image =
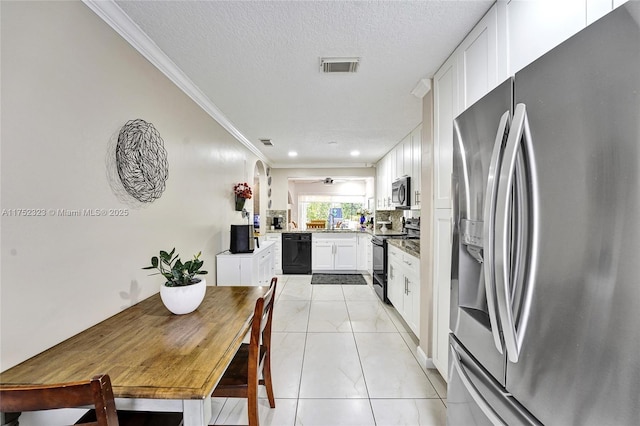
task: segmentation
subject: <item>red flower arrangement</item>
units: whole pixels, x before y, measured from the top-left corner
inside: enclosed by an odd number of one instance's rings
[[[250,199],[252,196],[252,191],[249,185],[245,182],[243,183],[237,183],[233,188],[236,197],[247,199]]]

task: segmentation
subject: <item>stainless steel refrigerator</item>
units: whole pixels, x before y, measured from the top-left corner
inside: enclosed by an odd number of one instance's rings
[[[640,425],[640,3],[631,2],[611,12],[519,72],[460,115],[454,122],[454,231],[452,263],[450,361],[447,418],[448,425],[520,424],[571,425]]]

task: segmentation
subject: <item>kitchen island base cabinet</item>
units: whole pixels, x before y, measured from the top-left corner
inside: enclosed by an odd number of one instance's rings
[[[233,254],[229,252],[225,252],[221,253],[216,256],[217,280],[217,286],[268,286],[272,277],[275,275],[274,256],[274,247],[275,243],[271,241],[264,241],[259,249],[257,249],[252,253],[239,253]]]

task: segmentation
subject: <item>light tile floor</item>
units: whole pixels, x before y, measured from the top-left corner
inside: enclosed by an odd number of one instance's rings
[[[357,426],[376,425],[446,425],[446,384],[436,370],[423,369],[417,361],[415,338],[392,307],[382,303],[375,294],[367,277],[368,285],[310,285],[311,276],[279,276],[273,324],[272,368],[276,408],[270,409],[263,389],[260,401],[260,424],[267,426],[317,425],[322,426],[353,425]],[[246,400],[216,398],[213,402],[214,425],[236,425],[247,424]]]

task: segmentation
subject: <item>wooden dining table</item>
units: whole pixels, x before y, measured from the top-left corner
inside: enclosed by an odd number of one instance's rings
[[[196,311],[185,315],[174,315],[165,308],[158,293],[41,353],[1,373],[0,384],[48,384],[84,380],[101,373],[109,374],[112,382],[117,409],[145,411],[183,412],[185,426],[203,426],[209,424],[212,415],[211,394],[242,342],[251,325],[256,300],[268,291],[268,287],[208,286],[203,302]]]

